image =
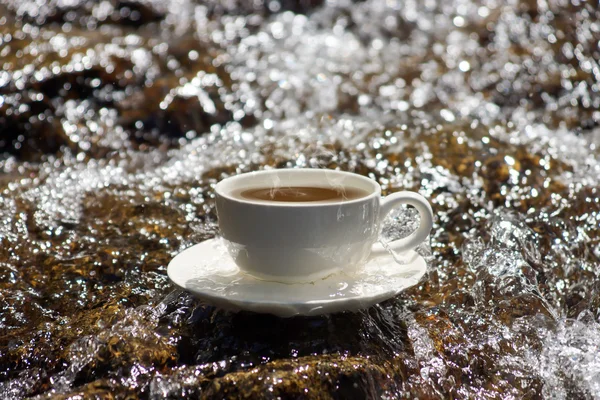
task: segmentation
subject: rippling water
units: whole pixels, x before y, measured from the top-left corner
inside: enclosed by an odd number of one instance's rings
[[[263,396],[423,398],[600,398],[600,64],[600,13],[595,3],[576,0],[524,1],[326,1],[172,1],[0,0],[0,396],[9,399],[33,396],[64,398],[124,396],[150,398]],[[357,172],[377,180],[387,193],[404,189],[419,191],[431,201],[436,214],[429,259],[430,270],[421,284],[386,302],[359,313],[289,319],[217,310],[172,287],[166,276],[166,264],[179,250],[217,235],[213,185],[227,175],[264,168],[292,166],[334,168]],[[403,236],[411,211],[398,211],[385,228],[387,238]]]

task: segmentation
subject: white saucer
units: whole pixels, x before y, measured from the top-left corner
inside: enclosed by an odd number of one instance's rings
[[[261,313],[268,313],[283,317],[289,317],[297,315],[317,315],[343,311],[357,311],[391,298],[403,290],[418,283],[426,271],[426,261],[413,250],[404,255],[405,264],[399,264],[390,254],[374,258],[354,274],[339,273],[313,283],[297,284],[288,284],[258,280],[240,270],[230,257],[221,239],[211,239],[190,247],[179,254],[169,263],[167,272],[170,279],[177,285],[189,291],[199,298],[215,306],[231,310],[245,310]]]

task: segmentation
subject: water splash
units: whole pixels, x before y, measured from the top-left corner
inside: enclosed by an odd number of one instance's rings
[[[600,15],[591,3],[557,1],[508,3],[459,1],[436,4],[416,1],[308,2],[268,1],[263,6],[181,0],[167,2],[5,1],[0,2],[0,130],[0,245],[0,391],[6,398],[51,395],[103,396],[113,392],[153,397],[267,393],[277,396],[310,396],[313,391],[343,396],[461,398],[512,397],[597,398],[599,386],[598,334],[600,233],[598,125],[600,96],[597,47]],[[438,218],[431,234],[428,277],[419,286],[365,312],[307,319],[280,320],[269,316],[224,313],[171,288],[164,269],[174,253],[216,234],[213,184],[222,177],[259,168],[295,167],[341,168],[375,178],[387,193],[415,189],[430,199]],[[416,221],[413,210],[401,209],[392,214],[384,231],[386,241],[406,235]]]

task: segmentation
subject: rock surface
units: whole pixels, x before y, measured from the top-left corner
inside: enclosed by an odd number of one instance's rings
[[[197,2],[191,0],[155,1],[59,1],[1,0],[0,7],[0,398],[356,398],[597,398],[600,391],[600,127],[600,12],[589,2],[464,2],[365,1],[356,4],[313,1]],[[336,168],[360,173],[378,181],[386,192],[417,190],[430,200],[436,215],[430,246],[421,246],[430,266],[424,281],[395,298],[360,312],[288,319],[218,310],[173,287],[166,275],[166,264],[182,249],[218,234],[213,185],[225,176],[270,167]],[[399,210],[383,229],[386,239],[404,236],[415,224],[411,210]]]

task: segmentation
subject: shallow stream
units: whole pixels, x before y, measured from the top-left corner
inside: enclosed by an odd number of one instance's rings
[[[317,398],[600,399],[600,12],[596,3],[577,0],[501,1],[372,0],[363,2],[302,0],[207,1],[177,0],[0,0],[0,398],[234,398],[243,396]],[[293,167],[340,168],[377,179],[386,193],[414,189],[429,199],[437,216],[429,245],[420,249],[428,257],[429,271],[421,283],[392,299],[361,312],[285,319],[243,312],[233,313],[212,308],[171,285],[165,266],[180,250],[217,235],[213,186],[224,177],[254,169]],[[410,209],[395,213],[384,229],[387,239],[402,236],[415,223]]]

